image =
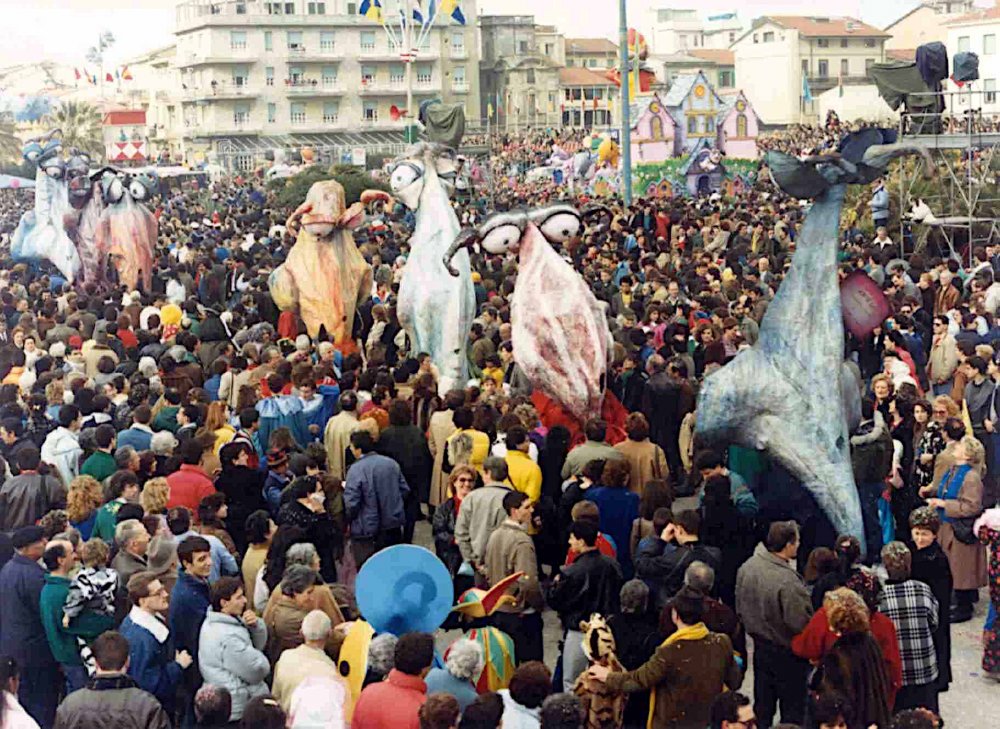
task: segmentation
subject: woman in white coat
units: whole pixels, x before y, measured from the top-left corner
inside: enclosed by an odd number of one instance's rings
[[[270,665],[263,651],[267,638],[266,625],[248,608],[242,579],[237,577],[223,577],[211,586],[211,609],[207,614],[200,633],[198,663],[204,682],[226,688],[232,697],[232,709],[230,721],[240,721],[247,703],[254,697],[270,695],[269,689],[265,681],[270,671]]]

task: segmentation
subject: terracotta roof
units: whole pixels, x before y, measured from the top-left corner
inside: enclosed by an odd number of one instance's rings
[[[945,25],[954,25],[974,23],[982,21],[1000,20],[1000,4],[991,8],[985,9],[979,9],[946,22]]]
[[[726,49],[689,49],[686,54],[694,57],[720,65],[734,65],[734,51]]]
[[[566,38],[565,43],[567,53],[587,53],[591,54],[604,53],[617,53],[618,49],[617,45],[609,40],[604,38]]]
[[[566,86],[609,86],[614,84],[603,74],[587,68],[575,67],[567,67],[559,69],[559,80],[561,85]]]
[[[915,58],[916,49],[886,49],[885,52],[887,59],[912,62]]]
[[[766,16],[761,20],[770,20],[786,28],[798,30],[801,35],[808,37],[839,37],[848,36],[871,37],[890,37],[884,31],[853,18],[843,17],[803,16],[773,16]],[[850,23],[852,28],[847,28]]]
[[[107,112],[102,123],[106,126],[125,125],[144,125],[146,122],[146,112],[143,110],[116,110]]]

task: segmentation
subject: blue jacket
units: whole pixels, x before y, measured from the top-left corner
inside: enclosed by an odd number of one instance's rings
[[[41,667],[55,665],[55,660],[51,652],[41,619],[40,598],[45,581],[45,571],[39,564],[19,554],[15,554],[0,572],[0,655],[12,657],[22,666]]]
[[[142,429],[138,429],[133,426],[127,429],[120,431],[117,436],[117,447],[132,446],[138,452],[146,450],[150,450],[151,444],[152,433]]]
[[[197,662],[200,630],[210,606],[210,595],[208,582],[200,580],[181,570],[178,574],[178,579],[173,588],[170,599],[170,632],[177,650],[187,650]]]
[[[175,660],[176,650],[171,636],[161,644],[150,631],[134,622],[130,615],[121,624],[119,632],[129,642],[129,661],[128,674],[140,688],[152,694],[160,703],[168,715],[173,716],[176,690],[184,671]]]
[[[587,490],[584,498],[598,505],[600,517],[599,529],[613,538],[617,548],[617,558],[626,580],[633,576],[632,557],[630,553],[630,539],[632,524],[639,515],[639,496],[626,488],[612,488],[597,486]]]
[[[870,202],[873,221],[885,220],[889,217],[890,197],[888,192],[884,187],[880,186],[874,193]]]
[[[399,466],[393,459],[373,453],[364,455],[349,467],[343,496],[347,516],[351,523],[351,536],[369,538],[375,537],[379,532],[402,527],[404,523],[404,498],[410,489]]]
[[[453,696],[458,702],[460,711],[464,712],[465,708],[476,700],[478,694],[471,682],[467,680],[461,680],[455,677],[445,669],[436,667],[431,669],[424,680],[427,687],[427,694],[436,693],[444,693]]]
[[[273,431],[281,427],[288,427],[296,443],[303,449],[311,442],[306,418],[304,414],[301,400],[294,396],[282,396],[278,395],[262,399],[255,405],[260,416],[258,426],[258,436],[262,445],[270,442],[270,436]]]

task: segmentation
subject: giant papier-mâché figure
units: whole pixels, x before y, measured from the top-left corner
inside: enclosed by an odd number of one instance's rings
[[[152,273],[158,233],[158,224],[155,216],[141,203],[155,193],[158,182],[156,174],[145,172],[135,174],[111,168],[104,168],[98,172],[98,184],[103,205],[96,230],[94,245],[98,261],[95,276],[103,278],[105,262],[108,256],[117,272],[119,282],[131,290],[138,288],[140,283],[145,291],[151,291]],[[82,239],[80,245],[87,245]]]
[[[428,352],[440,372],[439,392],[464,387],[468,376],[467,353],[467,336],[475,315],[475,299],[468,253],[462,250],[456,257],[454,277],[449,275],[442,260],[460,230],[459,222],[448,200],[453,188],[458,162],[452,149],[438,144],[425,142],[414,145],[393,167],[390,180],[392,190],[398,199],[415,213],[416,223],[409,241],[411,249],[404,270],[399,290],[398,317],[411,341],[411,352]]]
[[[280,309],[298,312],[311,337],[317,337],[323,329],[342,352],[354,350],[352,334],[356,307],[371,294],[372,270],[354,243],[353,230],[364,221],[364,205],[375,199],[389,197],[382,192],[368,191],[362,194],[361,202],[346,206],[344,187],[334,179],[314,183],[308,193],[305,201],[287,220],[287,230],[297,233],[297,238],[284,263],[270,273],[269,285],[272,298]]]
[[[800,159],[778,152],[769,152],[765,161],[777,186],[794,197],[814,200],[797,241],[792,265],[763,317],[758,344],[739,353],[729,364],[705,378],[698,400],[697,432],[701,437],[765,451],[797,478],[812,495],[838,532],[864,539],[860,506],[851,466],[849,432],[860,416],[859,386],[844,364],[844,334],[837,266],[839,216],[848,184],[866,184],[883,175],[890,160],[909,154],[922,154],[933,170],[926,149],[913,144],[895,144],[895,131],[868,129],[844,137],[836,153]]]
[[[56,129],[41,137],[27,141],[21,150],[25,160],[36,165],[36,179],[34,208],[23,215],[11,240],[11,256],[16,261],[36,262],[45,260],[51,262],[65,279],[72,283],[79,274],[81,263],[77,248],[65,230],[65,217],[73,214],[65,181],[66,163],[62,156],[61,130]]]
[[[535,388],[557,403],[581,424],[590,418],[600,416],[604,404],[607,369],[614,342],[607,324],[605,304],[599,302],[585,282],[572,267],[551,245],[565,243],[582,231],[585,216],[606,211],[600,206],[587,207],[582,213],[570,205],[559,204],[529,211],[518,210],[494,214],[475,229],[465,229],[455,240],[443,259],[454,277],[462,271],[451,266],[452,259],[457,253],[467,260],[465,248],[476,243],[487,253],[496,255],[510,252],[518,255],[518,276],[511,302],[512,343],[515,360]]]

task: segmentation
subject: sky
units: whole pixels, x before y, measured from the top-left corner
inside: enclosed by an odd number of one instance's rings
[[[83,66],[87,49],[96,44],[99,33],[108,29],[118,40],[106,56],[106,65],[119,64],[146,51],[171,43],[177,0],[4,0],[0,0],[0,17],[7,32],[0,48],[0,67],[48,60]],[[538,23],[555,25],[569,37],[617,37],[619,0],[479,0],[479,14],[534,14]],[[628,0],[629,26],[638,26],[641,32],[645,12],[650,6],[697,7],[707,13],[737,11],[749,18],[767,14],[831,14],[830,0]],[[858,15],[867,22],[882,27],[916,4],[916,0],[885,0],[864,3],[860,0],[842,0],[836,7],[841,14]]]

